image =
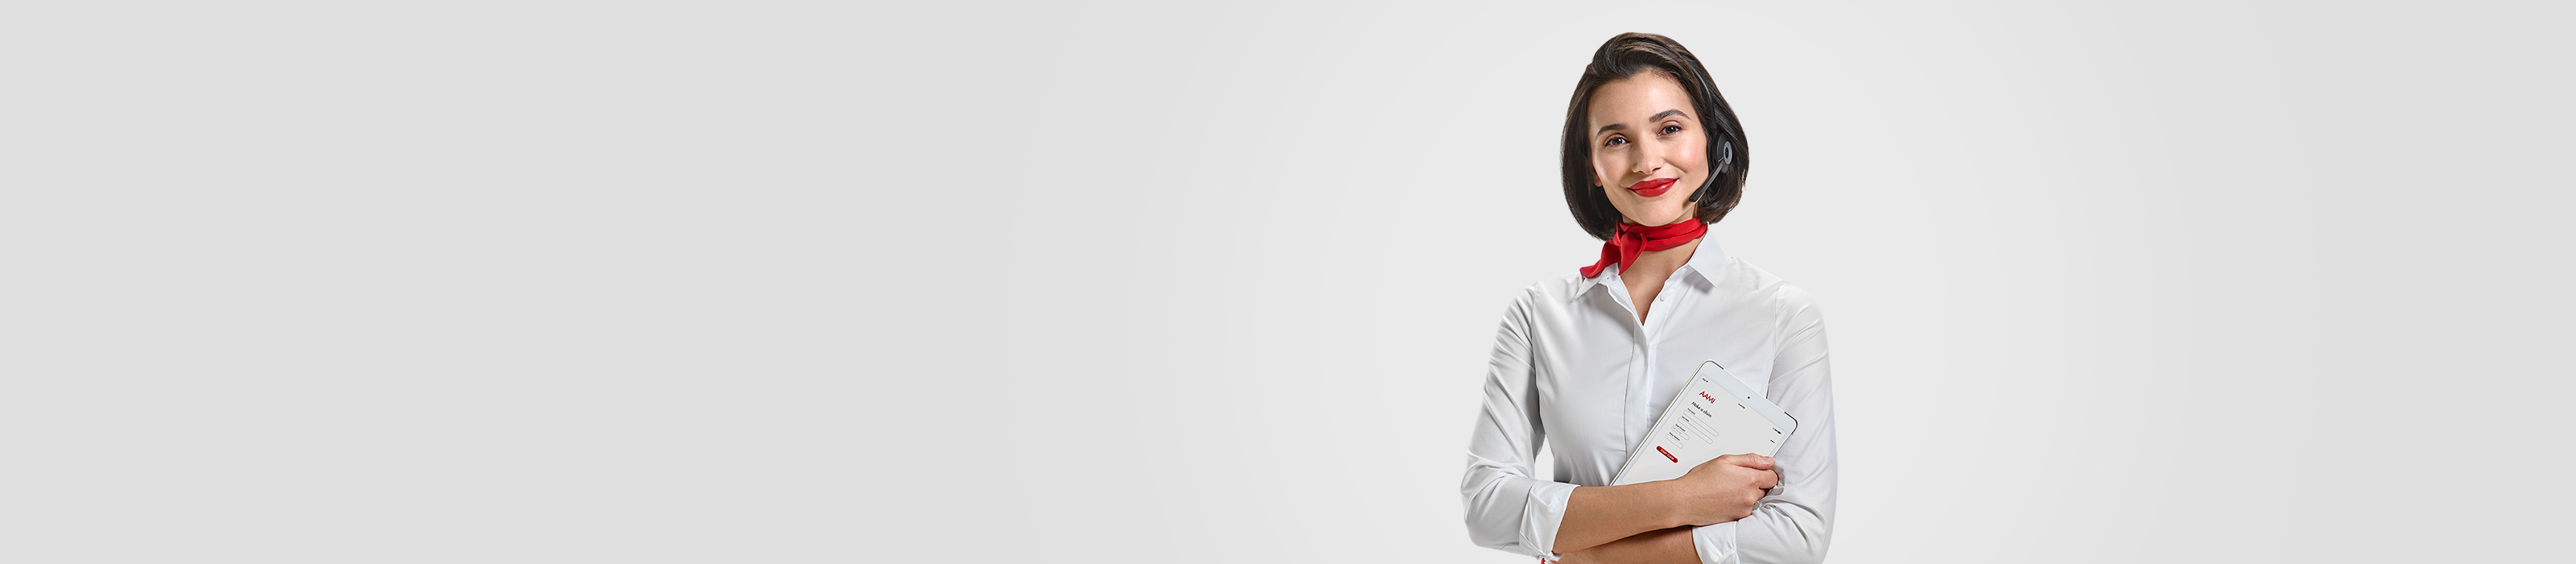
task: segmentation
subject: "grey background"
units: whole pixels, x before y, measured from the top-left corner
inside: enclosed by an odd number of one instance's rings
[[[1832,560],[2030,562],[2497,560],[2535,555],[2567,525],[2567,191],[2567,10],[2547,3],[2167,2],[2085,7],[2048,2],[1554,5],[1310,3],[1260,5],[469,2],[357,8],[329,3],[16,4],[0,13],[0,416],[0,560],[61,562],[258,561],[1520,561],[1467,543],[1455,489],[1487,346],[1511,293],[1589,262],[1598,248],[1567,219],[1555,183],[1555,137],[1570,86],[1592,48],[1622,30],[1667,33],[1708,60],[1753,140],[1754,172],[1742,207],[1713,231],[1723,248],[1814,292],[1825,306],[1836,358],[1844,488]]]

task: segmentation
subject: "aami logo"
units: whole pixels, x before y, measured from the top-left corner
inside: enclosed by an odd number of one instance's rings
[[[1717,400],[1705,392],[1700,392],[1699,395],[1711,403],[1715,403]]]

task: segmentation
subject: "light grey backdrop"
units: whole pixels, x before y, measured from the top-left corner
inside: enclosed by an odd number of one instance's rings
[[[831,561],[1512,562],[1465,539],[1456,488],[1489,338],[1512,291],[1588,263],[1598,250],[1565,216],[1554,180],[1555,139],[1568,90],[1591,48],[1623,30],[1670,34],[1707,59],[1753,139],[1754,172],[1742,208],[1713,231],[1722,246],[1819,296],[1833,337],[1844,472],[1835,562],[2490,561],[2536,556],[2567,525],[2568,230],[2566,9],[2541,3],[2165,2],[2086,8],[2050,2],[1760,4],[954,4],[475,2],[386,7],[254,2],[226,6],[18,5],[0,11],[0,477],[0,559],[33,562]]]

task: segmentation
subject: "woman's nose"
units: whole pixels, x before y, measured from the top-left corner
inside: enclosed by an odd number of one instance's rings
[[[1657,172],[1666,164],[1659,151],[1638,151],[1639,156],[1634,163],[1632,173],[1644,175],[1651,175]]]

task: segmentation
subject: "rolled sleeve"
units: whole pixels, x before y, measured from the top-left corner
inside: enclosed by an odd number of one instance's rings
[[[1470,481],[1466,486],[1467,522],[1471,536],[1478,545],[1523,555],[1551,559],[1556,558],[1553,545],[1575,485],[1512,475],[1497,464],[1471,464]]]
[[[1532,555],[1552,560],[1559,556],[1553,552],[1553,541],[1557,535],[1572,492],[1578,486],[1559,482],[1531,480],[1527,505],[1522,515],[1523,523],[1523,544],[1534,549]]]
[[[1693,542],[1699,559],[1703,564],[1733,564],[1739,562],[1736,540],[1737,521],[1694,527],[1692,531]]]

